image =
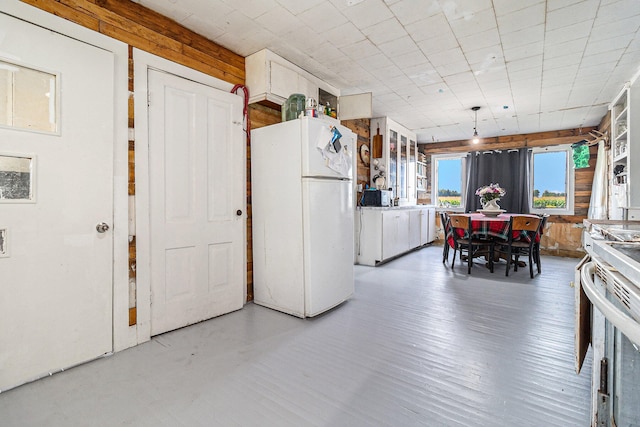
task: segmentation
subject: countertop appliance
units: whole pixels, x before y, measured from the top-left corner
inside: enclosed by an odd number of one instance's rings
[[[351,297],[354,291],[354,207],[352,177],[355,138],[353,133],[345,127],[312,117],[297,119],[253,130],[251,139],[252,215],[254,303],[300,317],[312,317],[331,309]]]
[[[391,191],[387,190],[368,189],[363,192],[362,201],[362,206],[374,206],[376,207],[391,206]]]
[[[590,339],[593,349],[592,392],[592,426],[640,426],[640,340],[640,221],[607,221],[591,224],[586,220],[589,244],[584,244],[589,254],[580,266],[580,286],[576,287],[577,301],[588,299],[592,306],[586,315],[591,317],[590,322],[582,322],[583,327],[591,326]],[[581,322],[577,319],[576,337],[585,334],[578,326]],[[583,291],[585,298],[578,297]],[[577,317],[581,310],[576,309]]]

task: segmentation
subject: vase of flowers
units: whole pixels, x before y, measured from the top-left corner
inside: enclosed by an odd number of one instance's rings
[[[500,198],[506,194],[506,191],[500,187],[498,183],[491,183],[490,185],[481,187],[477,189],[475,194],[480,197],[481,204],[484,210],[500,210],[500,206],[496,203],[500,200]]]

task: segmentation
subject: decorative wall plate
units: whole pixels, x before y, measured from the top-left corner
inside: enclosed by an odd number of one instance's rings
[[[370,153],[369,146],[363,143],[360,147],[360,152],[359,152],[361,160],[365,166],[369,166],[370,162]]]

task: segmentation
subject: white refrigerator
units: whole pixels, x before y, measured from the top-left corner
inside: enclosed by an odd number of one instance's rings
[[[305,117],[253,130],[251,134],[251,177],[253,280],[255,303],[299,317],[313,317],[341,304],[354,294],[353,258],[354,248],[353,236],[354,218],[353,184],[352,177],[355,136],[349,129],[317,118]],[[337,135],[329,126],[334,126],[341,136],[337,144],[333,141]]]

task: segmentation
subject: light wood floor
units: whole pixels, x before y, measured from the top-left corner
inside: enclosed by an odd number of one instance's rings
[[[356,294],[350,301],[317,318],[303,320],[252,304],[239,311],[154,338],[151,342],[0,394],[0,426],[362,426],[588,426],[590,353],[583,373],[577,376],[573,369],[573,289],[569,286],[577,259],[542,257],[543,273],[530,280],[527,268],[504,277],[504,264],[497,266],[494,274],[477,264],[469,277],[463,264],[452,270],[441,263],[441,247],[428,247],[377,268],[356,266]]]

